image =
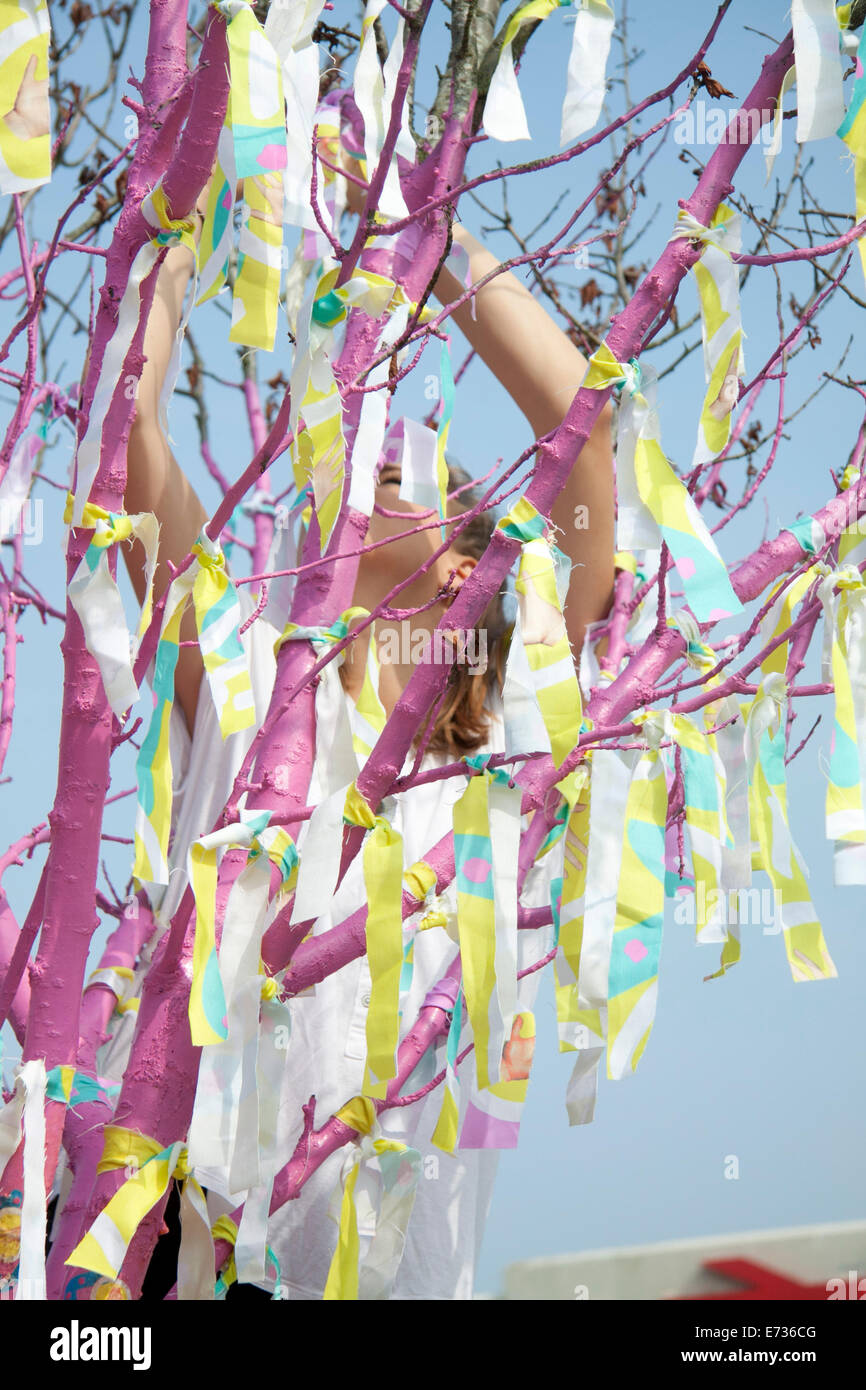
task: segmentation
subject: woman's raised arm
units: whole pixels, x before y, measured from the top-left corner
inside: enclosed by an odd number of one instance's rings
[[[145,365],[137,388],[136,411],[128,445],[125,502],[127,512],[152,511],[160,524],[159,559],[155,577],[154,600],[159,598],[172,580],[168,562],[176,567],[185,559],[208,515],[190,483],[174,457],[159,421],[159,401],[181,316],[184,296],[192,269],[192,255],[183,246],[170,249],[160,269],[157,286],[144,340]],[[198,647],[181,647],[175,674],[176,695],[192,733],[203,666]],[[138,541],[122,548],[133,587],[140,604],[145,597],[144,552]],[[194,616],[189,608],[181,625],[181,640],[195,640]]]
[[[527,418],[533,434],[539,439],[557,427],[565,416],[586,369],[586,359],[514,274],[507,272],[496,277],[475,296],[476,318],[471,317],[468,304],[455,311],[454,321]],[[560,533],[558,543],[574,565],[565,618],[575,657],[579,654],[587,625],[606,616],[612,603],[614,575],[614,480],[611,435],[611,408],[608,403],[574,465],[568,483],[558,499],[551,518]],[[454,225],[454,239],[468,251],[470,283],[476,284],[497,266],[497,259],[460,225]],[[441,271],[434,290],[441,303],[454,302],[465,289],[448,270]]]

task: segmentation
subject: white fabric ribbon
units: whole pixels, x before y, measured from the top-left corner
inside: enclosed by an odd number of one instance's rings
[[[679,214],[674,230],[669,238],[669,242],[679,239],[699,240],[704,246],[715,246],[729,256],[732,250],[739,250],[739,245],[730,245],[736,239],[732,234],[732,222],[722,224],[713,228],[707,227],[684,208]]]
[[[793,64],[784,76],[777,101],[775,111],[772,138],[765,152],[766,176],[766,183],[770,180],[777,155],[781,145],[783,125],[783,108],[784,98],[796,79],[796,68]]]
[[[215,1288],[214,1269],[215,1254],[210,1220],[204,1195],[198,1183],[187,1181],[179,1184],[181,1236],[178,1258],[177,1301],[213,1301]]]
[[[292,5],[277,4],[269,6],[263,31],[276,52],[281,63],[287,114],[287,162],[284,180],[285,197],[284,218],[286,222],[315,232],[318,228],[310,202],[312,163],[312,136],[319,89],[319,48],[311,39],[323,7],[323,0],[298,0]],[[324,214],[327,222],[329,214],[325,207]]]
[[[629,383],[622,394],[617,423],[617,548],[621,550],[642,550],[657,549],[659,545],[659,528],[652,514],[641,498],[638,489],[634,462],[637,443],[642,436],[660,438],[660,427],[655,407],[657,375],[652,368],[646,367],[641,374],[642,383],[640,392],[636,392]]]
[[[438,455],[437,432],[406,416],[403,420],[403,443],[401,485],[399,492],[400,499],[431,509],[438,514],[439,504],[439,492],[437,476]]]
[[[47,1078],[44,1060],[38,1059],[21,1063],[16,1073],[13,1097],[0,1112],[0,1173],[18,1148],[23,1131],[23,1199],[21,1211],[20,1254],[15,1298],[22,1301],[46,1300],[45,1247],[47,1216],[45,1181],[45,1105]]]
[[[362,1136],[359,1142],[351,1145],[343,1161],[339,1182],[332,1195],[328,1214],[340,1225],[343,1193],[351,1173],[361,1165],[354,1195],[361,1249],[359,1265],[358,1301],[382,1301],[389,1300],[403,1253],[408,1225],[414,1204],[421,1167],[421,1154],[409,1147],[401,1153],[376,1151],[375,1142],[383,1137],[377,1122],[369,1134]],[[381,1187],[377,1204],[374,1188],[378,1185],[369,1167],[375,1160],[379,1163]],[[400,1181],[400,1171],[407,1162],[411,1171],[408,1181]]]
[[[616,919],[617,895],[625,822],[625,815],[632,770],[629,761],[615,750],[595,749],[592,760],[590,817],[584,910],[584,925],[578,976],[578,1006],[581,1011],[598,1011],[601,1032],[596,1033],[586,1024],[566,1025],[569,1033],[562,1039],[579,1051],[567,1090],[566,1105],[570,1125],[590,1123],[593,1117],[597,1092],[599,1062],[605,1054],[607,1035],[608,980],[612,940]]]
[[[29,434],[21,437],[15,444],[7,470],[0,484],[0,540],[20,534],[21,518],[29,496],[35,463],[38,453],[44,446],[44,442],[37,434]]]
[[[842,66],[840,56],[839,27],[834,0],[792,0],[791,12],[797,87],[797,141],[802,142],[825,138],[835,135],[845,115]]]
[[[341,854],[345,797],[354,775],[350,781],[327,796],[315,807],[306,830],[299,842],[300,861],[291,921],[292,925],[305,921],[318,919],[329,907],[337,884]]]
[[[721,765],[721,782],[724,792],[724,809],[731,840],[722,846],[719,887],[723,890],[750,888],[751,884],[751,840],[748,798],[748,775],[744,750],[742,714],[737,698],[732,694],[721,698],[712,705],[715,743]],[[692,613],[685,607],[672,616],[669,623],[680,631],[687,644],[686,660],[693,670],[709,670],[713,654],[705,647],[703,656],[698,649],[703,646],[700,627]]]
[[[572,46],[569,59],[566,90],[561,119],[560,147],[569,144],[594,127],[600,116],[606,91],[605,76],[614,25],[614,15],[611,6],[603,0],[584,0],[575,18]]]
[[[128,629],[120,591],[110,569],[110,544],[97,551],[89,547],[68,586],[69,599],[81,622],[87,649],[99,667],[108,701],[114,713],[119,717],[139,698],[133,669],[139,638],[132,639]],[[151,592],[157,557],[159,526],[154,514],[147,512],[124,518],[132,523],[132,537],[139,540],[145,552],[145,571],[147,591]],[[107,521],[98,519],[93,536],[103,535],[111,529]],[[95,566],[91,569],[91,559],[98,554]]]
[[[833,679],[832,663],[832,650],[836,632],[837,620],[837,612],[841,595],[833,592],[840,582],[854,583],[855,589],[846,591],[850,601],[851,597],[858,592],[862,583],[862,577],[856,565],[847,565],[834,569],[823,562],[818,562],[814,568],[822,577],[817,589],[817,595],[822,607],[824,619],[822,650],[822,681],[831,683]],[[852,658],[857,659],[858,653],[849,649],[849,663]]]
[[[368,516],[372,516],[375,499],[376,471],[386,434],[388,397],[386,391],[382,389],[368,392],[363,396],[359,424],[352,446],[351,459],[351,479],[349,488],[348,505]],[[390,315],[379,337],[377,351],[391,346],[405,330],[410,310],[408,304],[400,304]],[[390,361],[382,362],[368,374],[365,384],[383,386],[389,377]],[[428,431],[432,435],[435,445],[435,432]]]
[[[389,52],[389,60],[384,74],[379,62],[374,23],[385,7],[387,0],[367,0],[362,27],[362,37],[354,73],[354,97],[364,122],[364,144],[368,179],[373,178],[390,120],[396,77],[403,46],[403,22],[401,18],[397,34]],[[379,209],[386,217],[399,218],[407,216],[408,212],[400,187],[396,159],[393,155],[379,201]],[[403,136],[403,151],[407,147]],[[414,142],[411,155],[414,160]]]

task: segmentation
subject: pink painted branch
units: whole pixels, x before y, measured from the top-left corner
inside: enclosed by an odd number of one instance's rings
[[[203,440],[200,447],[203,461],[210,474],[224,492],[228,491],[230,485],[228,481],[213,456],[212,451],[208,442]]]
[[[63,1134],[63,1143],[72,1173],[72,1183],[61,1211],[54,1224],[51,1249],[46,1268],[48,1299],[60,1300],[69,1276],[65,1261],[83,1234],[83,1223],[87,1202],[97,1176],[96,1169],[102,1154],[104,1125],[112,1121],[113,1107],[101,1100],[76,1105],[67,1111]],[[118,927],[107,942],[99,962],[100,968],[133,968],[143,947],[153,935],[156,923],[144,898],[140,894],[127,908]],[[106,1030],[116,1006],[116,997],[108,985],[97,981],[86,987],[82,998],[81,1033],[77,1070],[96,1077],[96,1050],[106,1039]]]
[[[133,969],[142,950],[152,937],[156,929],[156,921],[144,894],[140,893],[125,906],[118,926],[106,943],[99,961],[99,969]],[[97,979],[87,984],[83,993],[80,1023],[81,1027],[78,1066],[89,1073],[96,1067],[96,1051],[106,1040],[106,1028],[116,1008],[116,996],[109,985]]]
[[[17,645],[20,639],[16,629],[16,612],[13,604],[11,586],[4,580],[0,585],[0,618],[2,625],[4,647],[3,662],[2,693],[0,693],[0,775],[2,772],[11,737],[15,698],[16,661]]]
[[[809,619],[798,627],[791,640],[785,674],[786,681],[791,685],[805,665],[806,657],[821,610],[820,604],[815,604],[813,613]],[[792,727],[795,717],[795,709],[792,701],[788,708],[786,724],[786,746],[789,746]]]
[[[26,332],[27,345],[26,364],[19,390],[19,397],[7,433],[5,444],[14,443],[24,430],[34,386],[39,342],[38,335],[38,326],[34,310],[36,306],[36,288],[33,270],[32,255],[25,233],[21,198],[18,193],[13,198],[17,236],[29,311]],[[6,454],[5,448],[2,457],[5,462]]]
[[[629,570],[620,570],[615,578],[613,606],[609,622],[606,653],[600,660],[600,669],[614,675],[618,669],[624,653],[627,639],[627,630],[630,614],[629,605],[635,585],[635,577]]]
[[[760,255],[753,255],[746,253],[734,253],[731,258],[735,263],[756,266],[773,266],[789,262],[812,260],[831,254],[845,247],[866,234],[866,220],[856,224],[845,233],[829,242],[812,247],[797,248],[783,252]]]
[[[17,1040],[23,1043],[30,1000],[30,984],[24,969],[16,970],[15,975],[9,974],[7,983],[7,973],[21,938],[21,931],[4,892],[0,887],[0,979],[4,980],[0,996],[0,1018],[4,1021],[7,1016]]]
[[[285,976],[284,990],[287,997],[300,992],[361,955],[366,948],[364,925],[367,913],[361,909],[329,932],[302,944],[297,944],[308,928],[288,930],[289,908],[276,919],[265,940],[266,962],[271,973],[277,973],[291,959],[291,967]],[[728,693],[753,694],[757,688],[745,681],[745,675],[759,666],[773,650],[807,623],[813,625],[820,608],[816,606],[801,615],[791,629],[770,641],[750,661],[744,669],[710,692],[705,690],[692,701],[681,701],[673,707],[677,713],[693,713]],[[449,834],[425,857],[437,873],[437,892],[441,893],[454,876],[453,844]],[[580,748],[636,731],[636,725],[619,723],[604,727],[596,716],[594,731],[581,739]],[[525,798],[524,811],[531,809],[564,772],[551,773],[549,759],[535,759],[544,773],[541,786]],[[825,692],[823,687],[796,687],[790,691],[791,697]],[[417,903],[405,893],[403,903],[404,919],[417,909]],[[435,769],[431,775],[451,775],[464,769],[456,763],[452,768]],[[761,617],[771,602],[769,598],[743,637],[756,630]],[[532,862],[525,836],[521,856],[522,866]],[[851,510],[836,519],[837,530],[850,523]],[[786,552],[784,566],[778,574],[786,573],[793,567],[790,555]],[[521,926],[533,926],[532,915],[522,911]],[[568,759],[568,766],[575,765],[582,753]],[[658,698],[653,690],[646,698]],[[598,708],[591,703],[588,712]]]
[[[805,310],[792,330],[779,344],[753,380],[742,388],[742,394],[746,394],[760,381],[767,378],[773,366],[789,352],[804,329],[822,306],[826,299],[831,295],[846,273],[852,259],[848,257],[841,270],[830,282],[821,293],[816,296],[812,304]]]
[[[643,699],[643,692],[651,694],[660,674],[686,649],[681,634],[670,628],[659,640],[649,639],[629,664],[629,668],[591,703],[588,711],[597,724],[618,723]],[[743,603],[754,600],[774,581],[789,571],[803,559],[802,547],[793,533],[783,530],[773,539],[762,544],[757,551],[739,566],[731,575],[732,586]],[[814,514],[823,527],[828,540],[835,539],[851,522],[852,506],[848,493],[843,493]],[[857,487],[857,515],[866,514],[866,484]],[[701,631],[709,630],[710,624]]]
[[[109,174],[127,155],[131,146],[127,145],[85,185],[61,217],[56,227],[52,241],[47,251],[31,264],[42,264],[43,268],[34,294],[30,299],[26,313],[15,324],[0,348],[0,362],[5,361],[14,342],[22,331],[29,331],[32,322],[41,309],[45,294],[46,277],[54,258],[63,227],[75,208],[84,202],[99,182]],[[0,455],[0,464],[4,472],[16,440],[15,430],[9,428]]]
[[[612,164],[569,216],[565,224],[543,245],[536,250],[511,257],[498,264],[476,283],[470,286],[456,299],[443,307],[423,328],[419,328],[413,318],[396,346],[408,344],[420,336],[422,340],[422,350],[431,334],[436,334],[457,309],[472,301],[480,290],[499,276],[524,265],[538,265],[542,268],[547,262],[573,255],[581,245],[588,245],[609,235],[616,235],[626,227],[630,214],[608,233],[601,233],[573,246],[556,249],[557,244],[571,229],[604,188],[610,184],[619,170],[624,167],[633,151],[659,131],[671,123],[684,108],[678,108],[645,132],[635,136],[623,149]],[[420,350],[410,366],[399,370],[396,376],[397,381],[408,373],[420,356]],[[350,390],[364,392],[378,388],[361,386],[353,382]],[[371,367],[388,358],[384,351],[371,363]]]
[[[10,939],[7,922],[4,934],[4,955],[7,944],[13,947],[2,974],[3,981],[0,987],[0,1027],[5,1021],[23,985],[25,970],[42,918],[44,908],[47,864],[42,871],[36,892],[24,923],[13,945]],[[29,1016],[30,985],[28,980],[26,989]]]

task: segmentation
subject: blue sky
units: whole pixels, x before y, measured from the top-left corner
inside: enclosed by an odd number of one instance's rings
[[[831,848],[824,839],[823,800],[832,701],[821,699],[800,717],[801,738],[820,709],[823,724],[790,771],[791,827],[812,871],[810,886],[840,978],[794,987],[780,938],[746,926],[742,962],[719,981],[701,982],[716,963],[716,948],[695,947],[692,930],[668,919],[662,956],[658,1015],[650,1044],[633,1079],[601,1085],[595,1123],[569,1130],[563,1100],[572,1058],[556,1053],[552,992],[545,978],[538,1002],[538,1053],[518,1151],[504,1154],[479,1276],[479,1289],[495,1291],[503,1264],[529,1256],[741,1229],[846,1219],[862,1215],[862,1155],[866,1141],[859,1000],[866,964],[862,890],[833,887]],[[722,534],[721,551],[731,566],[798,514],[824,504],[831,492],[828,471],[845,465],[861,416],[854,393],[831,384],[791,424],[773,469],[754,506]],[[19,694],[3,820],[6,843],[44,818],[54,793],[61,665],[56,624],[44,634],[29,613],[21,626]],[[513,146],[482,144],[470,155],[470,173],[556,151],[570,29],[565,11],[553,15],[532,39],[520,77],[533,139]],[[511,459],[531,440],[526,422],[482,365],[473,363],[457,402],[449,446],[473,473],[485,473],[498,456]],[[690,6],[643,6],[631,25],[632,43],[644,53],[630,75],[633,101],[662,85],[693,54],[717,7],[704,1]],[[760,8],[735,0],[709,60],[715,74],[742,99],[772,44],[743,27],[753,22],[778,41],[787,29],[787,4],[769,0]],[[640,221],[649,223],[630,259],[653,262],[695,180],[670,139],[647,168]],[[525,231],[564,193],[559,218],[592,186],[609,157],[602,146],[554,171],[510,181],[509,195],[516,222]],[[704,385],[700,354],[693,353],[659,388],[663,440],[671,458],[689,459]],[[787,386],[789,407],[806,400],[858,330],[857,308],[839,295],[821,321],[822,343],[792,361]],[[749,376],[776,345],[776,283],[771,270],[754,270],[742,294]],[[823,207],[854,209],[848,150],[836,139],[808,146],[809,183]],[[218,390],[211,401],[214,448],[224,471],[234,477],[250,456],[249,440],[239,398]],[[45,540],[28,558],[32,573],[54,605],[62,606],[61,493],[45,488]],[[736,186],[764,213],[798,154],[789,121],[773,182],[766,186],[761,147],[749,151]],[[202,467],[189,402],[179,400],[171,416],[178,454],[211,509],[218,498]],[[224,317],[210,307],[196,329],[215,371],[236,376]],[[45,852],[39,850],[32,861],[4,876],[11,904],[24,917]],[[105,860],[120,892],[129,873],[129,848],[106,843]],[[804,297],[812,278],[807,269],[782,269],[782,300]],[[63,481],[70,450],[69,431],[58,425],[48,472]],[[62,342],[63,383],[77,377],[84,352],[80,335]],[[122,749],[113,763],[112,792],[134,785],[131,751]],[[114,809],[107,830],[130,834],[132,799]],[[768,388],[756,414],[766,426],[775,420],[775,387]],[[696,309],[695,286],[686,282],[677,301],[683,318]],[[485,215],[468,203],[460,210],[470,229],[483,234]],[[440,43],[433,37],[424,49],[424,75],[430,76]],[[421,386],[409,386],[398,403],[409,414],[417,405]],[[336,0],[335,18],[354,21],[357,6]],[[855,256],[848,282],[863,297],[863,276]],[[510,255],[512,244],[502,235],[487,238],[495,253]],[[281,356],[261,367],[263,378],[289,366]],[[70,177],[42,201],[56,210]],[[744,464],[731,465],[731,491],[738,495]],[[736,1181],[723,1176],[730,1155],[740,1162]],[[121,141],[124,113],[118,112],[110,130]],[[843,369],[858,376],[856,345]],[[612,88],[611,111],[622,110],[621,88]],[[593,271],[573,271],[575,289]],[[44,242],[51,226],[37,225],[32,231]],[[616,47],[608,73],[618,77]],[[799,223],[795,200],[788,223]]]

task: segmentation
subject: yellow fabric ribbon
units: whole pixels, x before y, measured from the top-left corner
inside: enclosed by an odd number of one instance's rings
[[[354,826],[367,829],[372,829],[376,823],[376,817],[374,812],[353,782],[347,790],[343,815],[345,821]]]
[[[159,524],[151,511],[133,514],[110,512],[88,501],[76,526],[94,531],[89,544],[69,584],[69,598],[81,622],[88,650],[98,664],[107,696],[113,710],[119,717],[136,700],[138,692],[132,665],[135,650],[151,620],[154,580],[157,558]],[[108,552],[110,547],[134,539],[140,541],[145,553],[145,595],[134,644],[130,641],[122,599],[111,570]],[[63,519],[67,526],[73,522],[75,500],[71,491],[67,496]]]
[[[132,1170],[131,1174],[110,1200],[66,1261],[68,1265],[90,1270],[112,1279],[118,1276],[130,1243],[142,1220],[166,1192],[172,1178],[190,1182],[203,1206],[204,1197],[198,1184],[190,1176],[186,1146],[179,1142],[166,1146],[147,1136],[118,1125],[106,1125],[104,1132],[104,1147],[97,1174],[120,1169]]]
[[[403,872],[403,876],[407,889],[419,902],[423,902],[436,883],[436,875],[432,868],[423,860],[419,860]]]
[[[371,995],[366,1024],[367,1060],[363,1089],[365,1094],[380,1099],[385,1098],[388,1082],[396,1076],[396,1049],[399,1037],[399,988],[403,955],[402,900],[403,840],[384,817],[377,817],[353,782],[346,792],[344,818],[349,824],[369,830],[364,846],[363,866],[368,912],[366,927],[367,953],[371,976]]]

